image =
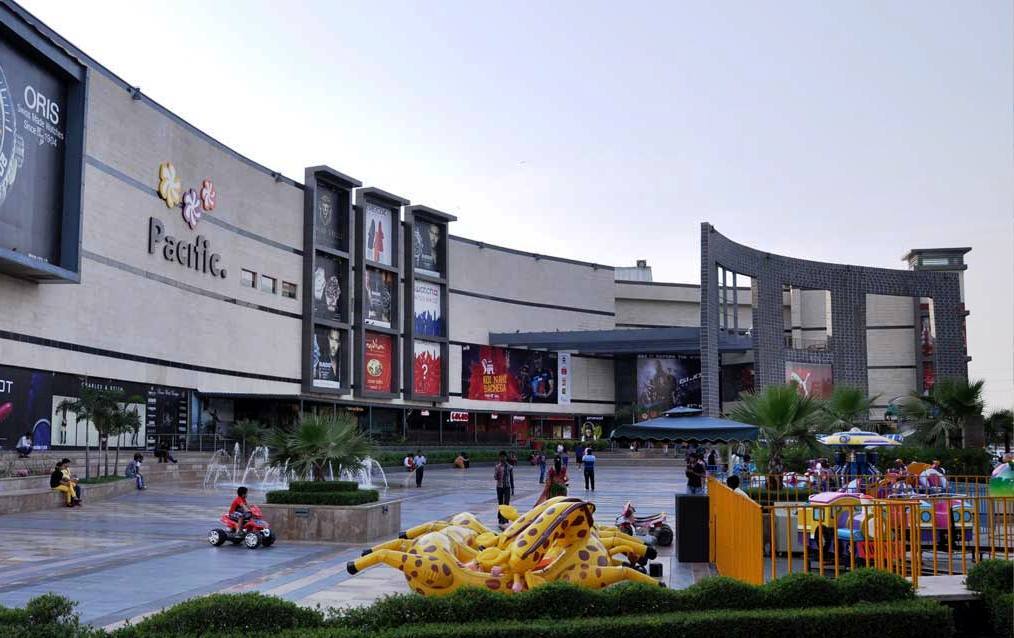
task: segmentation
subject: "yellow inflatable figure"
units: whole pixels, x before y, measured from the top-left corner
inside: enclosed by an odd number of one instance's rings
[[[617,530],[599,529],[593,524],[594,504],[571,497],[557,497],[541,504],[523,515],[517,516],[503,533],[497,534],[479,523],[470,515],[457,515],[451,521],[475,525],[450,524],[438,521],[413,528],[403,533],[404,538],[377,546],[346,566],[351,575],[381,562],[402,571],[413,590],[424,595],[439,595],[449,593],[462,586],[482,586],[493,590],[518,592],[547,582],[564,581],[598,589],[623,580],[657,584],[656,580],[626,565],[616,557],[622,554],[630,562],[655,551]]]

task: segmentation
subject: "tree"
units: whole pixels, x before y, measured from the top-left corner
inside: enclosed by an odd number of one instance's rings
[[[943,378],[936,381],[929,393],[922,395],[914,393],[900,404],[902,419],[915,423],[917,440],[929,446],[960,447],[964,428],[970,419],[983,416],[984,404],[982,397],[984,381],[980,380],[972,382],[958,378]]]
[[[872,429],[868,413],[880,395],[868,396],[862,389],[849,386],[836,386],[833,391],[831,397],[819,404],[819,411],[816,420],[820,430],[827,433],[839,431],[846,431],[856,427],[866,430]]]
[[[267,430],[258,421],[247,419],[237,421],[230,427],[230,435],[235,439],[241,443],[244,458],[247,454],[247,444],[255,446],[261,445],[267,437]]]
[[[112,429],[115,433],[117,442],[113,470],[114,475],[118,475],[118,462],[122,438],[125,434],[138,432],[141,425],[141,419],[136,407],[130,404],[142,403],[141,397],[131,397],[123,404],[118,404],[116,411],[112,415]]]
[[[62,412],[65,420],[68,412],[74,413],[78,422],[84,421],[85,426],[85,479],[90,478],[90,436],[89,425],[93,423],[97,412],[101,410],[104,399],[101,390],[94,389],[82,384],[79,399],[65,399],[57,406],[57,410]]]
[[[817,442],[811,429],[819,408],[816,401],[799,393],[795,386],[791,385],[767,386],[760,394],[746,393],[741,395],[741,403],[730,412],[730,419],[758,426],[764,436],[769,452],[769,473],[774,468],[775,460],[780,458],[790,438],[816,450]]]
[[[285,439],[279,447],[273,450],[271,462],[273,466],[281,466],[288,462],[288,466],[299,475],[312,476],[314,480],[323,481],[329,466],[336,475],[342,470],[356,472],[363,468],[363,461],[374,452],[373,441],[367,436],[359,433],[356,417],[348,412],[340,412],[334,416],[304,414],[292,432],[278,431],[272,438]]]
[[[1014,412],[1009,409],[1000,409],[992,412],[984,422],[987,439],[988,444],[996,444],[1002,440],[1005,453],[1011,452],[1011,439],[1014,432]]]

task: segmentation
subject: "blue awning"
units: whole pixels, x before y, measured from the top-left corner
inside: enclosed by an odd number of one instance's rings
[[[718,443],[725,443],[733,441],[749,441],[756,440],[759,430],[756,426],[745,424],[727,419],[700,416],[700,410],[681,408],[674,408],[663,416],[633,424],[618,425],[609,437],[614,440],[622,439],[633,440],[651,440],[675,442]]]

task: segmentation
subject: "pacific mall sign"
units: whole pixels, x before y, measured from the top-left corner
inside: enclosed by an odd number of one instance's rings
[[[187,268],[222,279],[227,278],[227,269],[220,267],[221,255],[212,252],[207,238],[199,234],[192,242],[166,234],[164,222],[153,216],[149,218],[148,248],[150,255],[160,251],[165,261],[174,261]],[[191,188],[184,192],[173,162],[163,162],[159,168],[159,184],[157,190],[160,197],[170,209],[179,208],[185,221],[191,230],[195,229],[203,214],[214,210],[217,196],[213,182],[210,178],[203,180],[200,191]]]

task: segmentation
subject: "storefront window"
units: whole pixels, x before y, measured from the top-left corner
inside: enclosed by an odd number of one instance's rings
[[[480,444],[491,444],[506,445],[510,444],[512,440],[511,431],[511,415],[507,414],[474,414],[476,442]]]
[[[370,409],[371,413],[370,424],[370,433],[374,441],[382,443],[395,443],[404,441],[402,418],[403,411],[399,409],[377,408],[375,407]]]
[[[406,437],[409,443],[433,444],[440,442],[440,412],[434,409],[426,410],[413,409],[407,411],[406,419],[407,429]]]

